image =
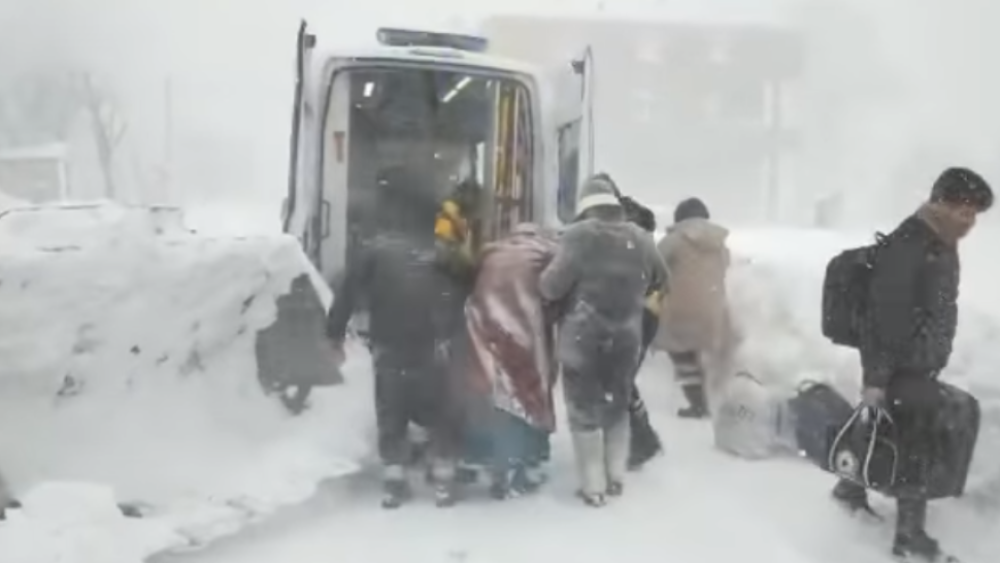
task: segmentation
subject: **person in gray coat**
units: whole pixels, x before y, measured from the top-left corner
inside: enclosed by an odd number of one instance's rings
[[[602,506],[608,497],[622,494],[630,442],[628,412],[636,366],[642,345],[642,322],[646,296],[661,289],[666,280],[666,268],[651,237],[637,225],[627,221],[612,184],[601,178],[591,178],[582,187],[577,209],[578,220],[564,231],[555,257],[541,275],[540,290],[546,300],[557,304],[561,312],[556,355],[562,369],[565,396],[581,486],[579,494],[587,505]]]

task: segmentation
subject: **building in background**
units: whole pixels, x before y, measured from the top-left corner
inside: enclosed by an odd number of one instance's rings
[[[65,144],[52,144],[50,145],[0,150],[0,192],[16,200],[31,203],[42,203],[69,199],[68,184],[67,153]]]
[[[778,23],[680,19],[658,16],[638,20],[612,17],[499,15],[486,19],[483,28],[497,54],[545,65],[555,64],[588,44],[593,50],[595,84],[595,143],[597,167],[613,173],[626,190],[654,203],[670,207],[685,196],[700,195],[724,220],[748,222],[780,218],[785,191],[792,190],[797,141],[795,128],[789,114],[795,79],[801,70],[802,38],[786,26]]]

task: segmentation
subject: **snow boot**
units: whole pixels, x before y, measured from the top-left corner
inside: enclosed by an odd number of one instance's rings
[[[456,471],[454,466],[451,462],[443,460],[437,460],[434,465],[435,497],[435,504],[440,508],[445,508],[453,506],[458,502],[460,496],[459,487],[456,478]]]
[[[606,492],[609,496],[620,496],[624,489],[624,481],[630,450],[630,420],[628,416],[622,416],[619,420],[604,431],[605,467],[607,479]]]
[[[534,493],[538,491],[544,482],[544,477],[540,477],[536,474],[533,474],[529,468],[525,466],[517,466],[513,472],[510,479],[510,486],[512,491],[519,495],[525,495]]]
[[[413,494],[409,483],[406,478],[406,469],[402,466],[394,465],[384,467],[383,486],[383,498],[381,504],[383,508],[390,509],[396,509],[412,499]]]
[[[310,407],[309,399],[312,390],[312,386],[302,385],[287,387],[281,391],[280,398],[286,409],[293,415],[300,415]]]
[[[383,492],[382,507],[388,509],[395,509],[400,507],[410,501],[413,497],[412,490],[408,482],[404,480],[386,480],[383,484]]]
[[[580,489],[577,495],[589,506],[603,506],[606,500],[605,495],[607,488],[607,478],[605,462],[606,457],[604,435],[603,431],[599,430],[589,431],[572,431],[572,439],[575,453]]]
[[[15,509],[20,509],[22,506],[20,502],[14,499],[9,499],[0,504],[0,521],[4,521],[6,518],[6,514],[7,510]]]
[[[922,499],[914,499],[902,498],[897,500],[898,509],[896,531],[892,550],[893,556],[909,559],[930,562],[957,562],[956,558],[942,552],[938,542],[927,534],[925,530],[927,507],[927,501]]]
[[[707,400],[703,384],[690,384],[682,386],[683,393],[688,402],[688,406],[683,408],[679,409],[677,414],[680,418],[695,419],[702,419],[708,416]]]
[[[864,514],[881,521],[883,517],[879,514],[870,506],[866,489],[855,483],[845,479],[840,479],[832,491],[832,495],[837,502],[852,514]]]
[[[663,451],[661,442],[649,419],[645,406],[640,399],[637,405],[630,406],[630,443],[627,467],[631,471],[636,471]]]

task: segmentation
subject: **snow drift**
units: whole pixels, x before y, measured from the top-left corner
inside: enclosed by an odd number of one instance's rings
[[[106,205],[40,209],[6,215],[0,222],[0,356],[0,468],[26,506],[0,528],[0,549],[5,563],[47,560],[61,553],[65,561],[135,561],[161,550],[196,546],[232,531],[280,506],[308,498],[321,480],[354,471],[365,444],[356,432],[336,432],[337,427],[357,429],[358,409],[368,404],[351,396],[364,385],[344,385],[317,394],[313,410],[292,418],[275,398],[265,394],[258,378],[255,347],[258,333],[276,323],[278,299],[288,293],[294,279],[315,274],[294,238],[284,236],[216,239],[197,236],[186,230],[179,212],[168,208],[138,210]],[[124,521],[114,502],[132,503],[148,514],[141,520]],[[124,559],[85,556],[113,552],[108,541]],[[57,531],[59,540],[39,539]]]

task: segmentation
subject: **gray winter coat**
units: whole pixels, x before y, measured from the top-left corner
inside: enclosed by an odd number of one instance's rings
[[[631,380],[641,347],[642,320],[646,296],[653,291],[660,290],[666,281],[666,268],[651,235],[632,223],[591,218],[571,225],[563,234],[555,258],[540,276],[541,295],[548,301],[558,303],[562,312],[556,354],[562,367],[571,410],[579,411],[587,426],[608,422],[605,407],[610,407],[612,414],[623,413],[630,396]]]

